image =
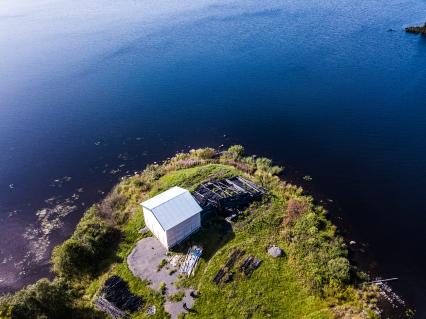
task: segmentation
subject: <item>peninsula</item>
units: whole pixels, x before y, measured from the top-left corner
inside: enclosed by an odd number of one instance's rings
[[[246,155],[242,146],[236,145],[220,153],[211,147],[178,154],[160,164],[148,165],[145,170],[123,178],[101,202],[91,207],[84,215],[70,238],[53,250],[52,264],[55,280],[42,279],[13,294],[0,298],[0,318],[122,318],[271,318],[379,318],[380,312],[377,305],[379,295],[377,286],[363,284],[369,277],[350,264],[347,245],[327,216],[327,212],[300,188],[278,177],[282,169],[266,158]],[[200,228],[174,249],[166,250],[146,226],[143,214],[147,206],[155,210],[152,198],[168,190],[169,198],[183,194],[191,201],[188,192],[194,195],[194,199],[206,197],[205,207],[215,202],[206,196],[207,192],[232,195],[231,186],[243,193],[245,187],[254,189],[249,194],[256,194],[256,198],[243,206],[223,207],[211,206],[210,213],[202,216]],[[178,273],[177,260],[184,260],[188,251],[200,258],[188,263],[195,266],[188,274]],[[221,181],[228,181],[228,188]],[[147,203],[142,210],[141,202]]]

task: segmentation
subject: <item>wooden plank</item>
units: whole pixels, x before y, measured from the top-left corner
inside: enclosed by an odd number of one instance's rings
[[[257,188],[254,184],[254,183],[251,182],[239,176],[235,177],[241,182],[247,186],[248,186],[253,189],[257,192],[261,193],[262,195],[264,192],[264,191]]]
[[[367,284],[373,284],[386,282],[398,280],[398,278],[387,278],[389,279],[376,280],[364,283]]]
[[[226,179],[227,182],[231,184],[237,189],[244,193],[247,193],[247,191],[243,188],[231,181],[232,180]]]
[[[225,198],[219,194],[218,194],[212,190],[208,188],[204,185],[201,186],[203,187],[209,191],[210,192],[220,197],[221,198]]]

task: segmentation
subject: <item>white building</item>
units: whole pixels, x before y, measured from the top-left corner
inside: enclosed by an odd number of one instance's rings
[[[145,224],[164,246],[168,249],[179,243],[201,227],[201,218],[200,213],[202,209],[188,190],[178,187],[174,187],[140,204],[143,208]]]

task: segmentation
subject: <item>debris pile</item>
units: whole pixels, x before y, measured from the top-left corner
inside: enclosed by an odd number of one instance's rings
[[[380,288],[380,293],[384,299],[388,301],[390,305],[394,308],[404,307],[405,306],[405,302],[398,294],[394,292],[390,285],[386,282],[378,282],[377,284]]]
[[[219,283],[224,275],[225,275],[225,269],[223,268],[221,268],[217,273],[213,279],[213,281],[215,284],[219,284]]]
[[[225,265],[225,267],[229,269],[232,268],[236,261],[244,255],[244,251],[241,251],[241,250],[237,248],[232,253],[230,257]]]
[[[115,319],[122,318],[127,318],[127,314],[126,313],[115,306],[113,304],[103,297],[98,297],[95,302],[95,306],[100,310],[106,313],[110,316]]]
[[[244,255],[244,251],[241,250],[237,248],[237,249],[233,250],[229,258],[225,264],[217,273],[213,279],[214,284],[219,284],[222,278],[226,275],[224,282],[224,283],[228,283],[233,280],[234,272],[230,271],[231,269],[234,265],[236,261]]]
[[[197,246],[192,246],[194,247],[189,248],[185,260],[182,265],[180,269],[180,272],[189,276],[194,273],[194,270],[201,256],[202,252],[202,248]]]
[[[176,254],[168,258],[167,260],[172,267],[179,268],[182,263],[182,258],[183,260],[184,256]]]
[[[125,311],[134,312],[138,310],[142,304],[143,300],[141,297],[132,294],[129,290],[127,283],[123,279],[118,276],[113,276],[106,280],[103,288],[102,288],[100,296],[96,299],[95,304],[99,310],[103,311],[107,313],[114,318],[121,318],[126,317]]]
[[[222,280],[223,277],[223,283],[228,283],[232,281],[236,273],[232,269],[237,261],[244,255],[244,251],[237,248],[231,254],[229,258],[223,267],[219,269],[219,270],[214,277],[213,282],[218,285]],[[248,279],[252,274],[260,265],[262,261],[254,256],[251,255],[245,258],[238,268],[239,272],[243,273]]]
[[[207,212],[219,208],[224,208],[239,207],[248,204],[263,195],[266,191],[265,189],[242,177],[238,176],[227,179],[215,180],[204,183],[197,188],[192,194],[196,200],[206,213]]]
[[[247,277],[250,277],[254,271],[256,269],[259,267],[262,261],[254,256],[250,255],[250,256],[246,258],[240,266],[239,269],[239,271],[244,273]]]

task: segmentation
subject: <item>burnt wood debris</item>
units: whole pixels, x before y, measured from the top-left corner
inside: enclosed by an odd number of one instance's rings
[[[113,276],[107,279],[101,291],[100,295],[97,299],[95,303],[98,309],[109,314],[113,318],[127,318],[127,314],[126,311],[133,312],[137,311],[141,307],[143,300],[141,297],[134,295],[130,292],[127,284],[121,277],[117,276]]]
[[[201,184],[192,194],[198,203],[203,209],[203,214],[211,211],[217,209],[233,208],[242,206],[248,204],[254,200],[260,198],[267,190],[240,176],[218,180],[214,180]]]
[[[232,281],[234,277],[235,272],[231,270],[237,261],[243,257],[245,252],[237,248],[231,254],[229,258],[223,267],[218,271],[213,279],[214,284],[219,284],[224,277],[223,283],[228,283]],[[239,272],[243,273],[248,279],[254,271],[260,266],[262,261],[254,256],[252,255],[245,258],[238,268]]]
[[[246,277],[250,277],[255,269],[257,269],[260,265],[262,261],[254,256],[250,256],[244,260],[239,269],[240,271],[245,273]]]

